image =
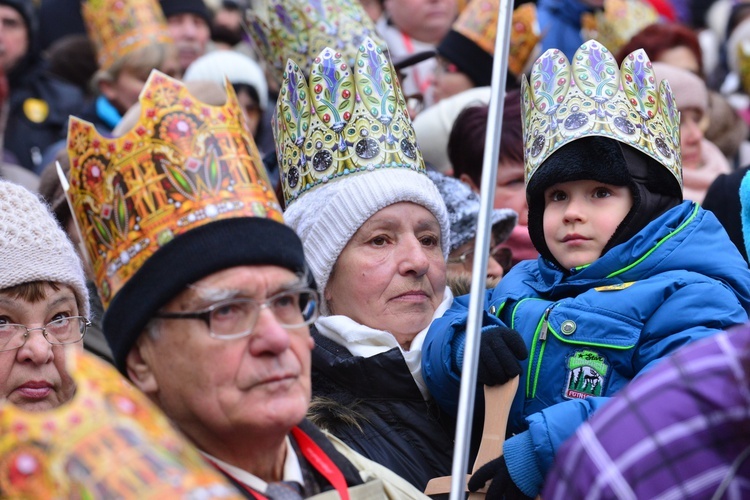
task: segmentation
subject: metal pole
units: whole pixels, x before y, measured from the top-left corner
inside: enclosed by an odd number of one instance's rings
[[[462,369],[454,453],[453,458],[450,500],[461,500],[465,499],[466,475],[475,393],[480,339],[479,334],[481,327],[491,227],[490,223],[495,191],[507,72],[512,14],[512,0],[500,0],[493,67],[492,85],[482,173],[480,210],[477,228],[467,324],[465,354]]]

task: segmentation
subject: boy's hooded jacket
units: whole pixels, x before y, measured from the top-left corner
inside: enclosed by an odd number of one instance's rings
[[[515,435],[504,443],[504,456],[512,477],[524,494],[535,496],[560,444],[605,401],[641,372],[684,344],[747,321],[750,308],[750,271],[714,215],[691,202],[684,202],[659,216],[631,238],[609,250],[591,265],[565,273],[544,258],[520,263],[509,272],[496,288],[487,292],[484,324],[498,323],[518,330],[530,349],[509,418],[508,436]],[[430,391],[441,406],[455,414],[460,386],[460,374],[469,296],[457,298],[443,317],[433,322],[423,348],[423,374]]]

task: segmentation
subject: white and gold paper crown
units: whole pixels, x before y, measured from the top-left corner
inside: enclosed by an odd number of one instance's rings
[[[529,80],[524,76],[522,83],[522,97],[525,170],[525,180],[527,184],[542,163],[560,147],[584,136],[603,136],[622,142],[652,157],[671,172],[681,187],[682,175],[680,144],[679,113],[668,82],[663,80],[657,88],[657,81],[649,59],[641,48],[625,57],[620,70],[611,52],[595,40],[589,40],[578,48],[571,64],[563,53],[556,49],[549,49],[533,64]]]
[[[416,138],[393,66],[381,49],[372,39],[367,38],[358,49],[353,68],[348,65],[342,54],[326,47],[313,61],[308,82],[299,66],[292,60],[288,61],[278,100],[274,128],[284,197],[288,206],[307,191],[343,176],[358,174],[385,168],[405,168],[417,171],[425,171],[424,161],[416,145]]]
[[[329,47],[343,55],[347,64],[352,65],[358,48],[366,37],[372,38],[381,48],[386,49],[386,44],[380,38],[372,21],[366,13],[358,0],[266,0],[265,8],[259,7],[247,11],[247,21],[249,33],[260,53],[269,64],[276,78],[280,82],[289,59],[297,62],[305,75],[308,75],[314,58],[325,48]]]

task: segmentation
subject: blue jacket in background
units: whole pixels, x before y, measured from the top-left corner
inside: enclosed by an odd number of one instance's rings
[[[508,435],[515,435],[504,443],[504,455],[514,481],[527,496],[536,496],[558,448],[599,406],[639,374],[682,346],[748,320],[750,306],[750,270],[714,215],[691,202],[684,202],[653,221],[631,239],[611,249],[593,263],[567,275],[542,258],[517,264],[485,298],[485,322],[510,326],[521,333],[529,349],[508,423]],[[444,409],[456,414],[469,296],[459,297],[443,317],[433,322],[423,347],[423,374],[430,391]]]
[[[570,61],[575,52],[584,41],[581,34],[581,16],[586,12],[593,12],[593,8],[584,4],[581,0],[537,0],[537,16],[542,35],[541,46],[543,52],[551,48],[558,49],[565,54]]]

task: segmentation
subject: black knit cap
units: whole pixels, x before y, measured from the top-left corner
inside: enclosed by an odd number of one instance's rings
[[[457,66],[460,71],[468,76],[476,86],[489,86],[492,82],[493,56],[482,49],[478,45],[462,34],[451,29],[436,48],[439,55]]]
[[[273,265],[285,268],[297,273],[304,273],[307,268],[300,239],[292,229],[274,220],[258,217],[239,217],[213,222],[181,234],[154,253],[117,293],[104,314],[103,329],[114,358],[116,368],[126,376],[126,357],[150,320],[158,310],[184,290],[186,286],[221,270],[244,265]]]
[[[194,14],[204,19],[208,26],[210,27],[212,23],[212,16],[210,11],[203,0],[159,0],[163,12],[166,18],[176,15],[189,13],[190,14]]]
[[[682,202],[682,190],[673,175],[655,159],[619,141],[599,136],[587,136],[564,145],[547,159],[533,175],[526,188],[527,203],[529,208],[528,223],[529,232],[532,242],[541,255],[562,270],[567,272],[552,255],[545,241],[543,229],[543,217],[545,205],[544,191],[554,184],[582,180],[592,180],[616,186],[628,186],[633,196],[633,205],[604,248],[602,254],[615,246],[628,240],[658,216]]]

